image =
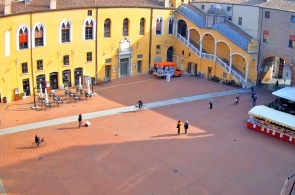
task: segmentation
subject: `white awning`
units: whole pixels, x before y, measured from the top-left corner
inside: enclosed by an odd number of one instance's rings
[[[295,130],[295,116],[279,111],[273,109],[262,105],[258,106],[256,106],[249,111],[248,114],[256,117],[265,119],[271,122],[282,126],[287,127],[293,130]]]
[[[286,87],[284,88],[283,88],[274,92],[272,92],[273,95],[295,102],[295,87]]]

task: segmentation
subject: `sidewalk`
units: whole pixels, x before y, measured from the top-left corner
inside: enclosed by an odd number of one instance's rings
[[[239,93],[242,93],[249,92],[249,90],[235,89],[232,90],[200,95],[179,98],[148,103],[145,104],[146,108],[149,109],[176,104],[199,100],[225,96],[230,95],[235,95]],[[77,116],[75,115],[76,116],[71,116],[55,119],[43,121],[40,122],[23,125],[12,127],[5,128],[0,130],[0,135],[4,135],[29,130],[52,126],[54,125],[58,125],[77,121]],[[134,111],[134,106],[130,106],[126,107],[116,108],[113,109],[83,114],[83,119],[86,120],[106,116],[123,113],[126,112],[130,112]]]

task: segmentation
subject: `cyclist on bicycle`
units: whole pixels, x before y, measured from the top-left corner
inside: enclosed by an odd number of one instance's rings
[[[36,133],[35,140],[35,141],[38,147],[40,144],[40,136],[39,138],[37,134]]]
[[[137,104],[138,104],[140,110],[142,108],[143,104],[142,100],[139,100]]]

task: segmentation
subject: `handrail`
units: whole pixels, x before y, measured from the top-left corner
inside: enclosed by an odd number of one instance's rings
[[[231,72],[230,70],[230,66],[223,61],[219,58],[218,57],[213,55],[213,54],[204,53],[200,52],[197,48],[192,45],[194,44],[189,43],[188,46],[191,51],[199,57],[205,59],[216,61],[217,65],[218,64],[226,71],[238,81],[243,84],[247,84],[247,82],[244,78],[244,77],[238,74],[235,70],[231,69]],[[183,44],[187,45],[187,40],[178,33],[177,32],[177,36],[176,36]]]

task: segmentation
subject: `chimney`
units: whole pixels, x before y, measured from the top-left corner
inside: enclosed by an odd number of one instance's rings
[[[169,0],[164,0],[164,6],[165,8],[169,7]]]
[[[4,15],[8,15],[11,14],[11,0],[5,0],[4,3]]]
[[[57,5],[57,0],[50,0],[50,9],[56,9]]]

